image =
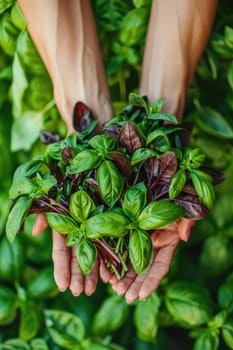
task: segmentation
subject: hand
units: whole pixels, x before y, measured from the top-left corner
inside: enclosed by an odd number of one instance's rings
[[[162,279],[168,272],[177,246],[180,240],[188,241],[190,230],[194,223],[194,221],[186,219],[181,219],[165,228],[154,232],[151,237],[152,239],[154,251],[154,258],[150,265],[144,273],[140,275],[137,275],[131,265],[125,277],[119,281],[115,276],[110,279],[112,286],[116,293],[122,296],[125,295],[126,300],[129,304],[138,298],[142,300],[146,299],[159,285]]]
[[[63,292],[69,287],[74,296],[79,296],[83,291],[86,295],[90,295],[95,292],[98,280],[98,276],[99,272],[101,277],[103,281],[107,283],[112,276],[110,272],[101,261],[97,260],[91,272],[88,276],[84,277],[78,268],[75,251],[75,248],[70,248],[66,246],[66,240],[65,236],[53,231],[52,233],[53,241],[52,256],[54,264],[54,278],[59,290]],[[44,214],[38,214],[33,228],[33,235],[35,236],[43,232],[48,225],[46,218]]]

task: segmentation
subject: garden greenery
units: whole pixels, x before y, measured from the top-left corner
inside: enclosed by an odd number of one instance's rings
[[[34,215],[29,216],[25,223],[23,233],[17,236],[12,246],[5,237],[5,225],[9,210],[8,193],[11,184],[13,173],[17,166],[45,152],[45,148],[38,139],[39,132],[43,130],[66,137],[66,129],[54,104],[51,83],[44,66],[26,30],[26,23],[15,0],[0,0],[0,141],[1,147],[0,170],[0,197],[1,201],[0,214],[0,349],[91,349],[171,349],[233,349],[233,318],[232,229],[233,199],[232,181],[233,129],[232,117],[233,109],[233,14],[231,2],[224,0],[219,2],[216,19],[208,45],[198,65],[194,78],[187,95],[185,117],[185,122],[192,122],[194,126],[191,139],[192,148],[198,148],[207,155],[208,166],[225,172],[226,180],[217,187],[215,203],[210,213],[204,220],[198,221],[192,230],[190,242],[179,246],[171,270],[158,289],[144,302],[138,301],[129,306],[109,288],[100,283],[95,294],[91,297],[74,298],[69,291],[63,294],[59,293],[53,281],[53,272],[51,264],[51,239],[48,231],[36,238],[31,236]],[[127,102],[128,93],[138,86],[145,37],[151,4],[151,0],[115,1],[98,0],[93,2],[107,74],[115,111],[118,115]],[[185,176],[181,170],[181,178]]]

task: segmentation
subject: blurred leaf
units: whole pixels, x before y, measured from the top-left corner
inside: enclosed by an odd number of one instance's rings
[[[203,245],[201,252],[200,258],[201,266],[206,275],[213,276],[219,275],[228,269],[233,264],[232,257],[232,251],[233,247],[229,239],[220,235],[214,235],[216,236],[211,236],[206,239]]]
[[[113,332],[120,328],[126,320],[128,316],[129,307],[124,300],[124,299],[116,295],[113,295],[105,300],[97,312],[94,317],[93,326],[93,331],[95,335],[103,336]]]
[[[145,341],[151,342],[155,342],[157,332],[158,328],[158,319],[160,304],[160,299],[156,293],[155,292],[145,301],[139,301],[136,307],[134,315],[134,320],[137,331],[139,338]]]
[[[13,75],[12,88],[13,108],[13,114],[15,118],[17,118],[21,117],[23,111],[22,100],[25,92],[28,85],[28,82],[23,68],[19,57],[17,53],[15,53],[12,68]]]
[[[233,28],[229,27],[230,26],[225,26],[224,36],[225,38],[225,42],[228,48],[233,49]]]
[[[211,46],[212,48],[221,58],[226,59],[231,59],[233,56],[233,54],[232,49],[231,49],[227,46],[226,45],[224,38],[222,35],[218,34],[215,33],[211,41]]]
[[[233,323],[232,321],[227,323],[223,326],[222,331],[222,336],[225,343],[229,348],[229,349],[233,349]]]
[[[4,237],[0,243],[0,278],[2,279],[10,282],[15,281],[19,281],[20,278],[24,267],[25,265],[25,250],[21,240],[18,237],[15,241],[14,244],[9,243],[6,237]]]
[[[48,330],[51,337],[54,342],[65,349],[73,350],[75,346],[79,343],[83,341],[84,337],[84,327],[81,319],[74,315],[70,313],[64,311],[54,310],[45,310],[45,315],[46,323]]]
[[[194,345],[193,350],[217,350],[219,347],[219,330],[217,329],[206,329],[196,341]]]
[[[30,346],[23,340],[19,339],[9,339],[11,340],[7,340],[4,344],[0,345],[0,349],[3,350],[30,350]]]
[[[208,107],[204,107],[200,106],[198,102],[196,102],[197,111],[198,113],[196,117],[196,122],[200,129],[207,133],[216,137],[222,138],[225,139],[232,139],[233,137],[233,131],[231,127],[221,114],[217,111],[213,109]]]
[[[14,5],[11,10],[11,20],[15,27],[22,31],[24,31],[26,29],[27,23],[25,17],[23,15],[17,2],[15,2]]]
[[[32,302],[28,301],[21,304],[21,313],[19,331],[19,335],[21,339],[25,340],[29,340],[33,338],[37,333],[40,327],[41,315],[36,304]]]
[[[11,20],[10,15],[9,13],[5,13],[0,20],[0,44],[5,53],[9,55],[9,56],[13,56],[15,52],[17,39],[18,34],[18,30],[14,25]]]
[[[138,8],[145,6],[150,6],[152,1],[153,0],[133,0],[134,5],[137,9]]]
[[[32,350],[49,350],[49,349],[44,339],[40,338],[36,338],[32,340],[30,344],[31,344],[31,346]]]
[[[233,90],[233,60],[229,66],[227,74],[228,82],[232,90]]]
[[[33,298],[51,298],[55,297],[58,293],[58,290],[56,285],[54,281],[53,271],[53,267],[47,267],[38,273],[34,279],[28,284],[27,291],[28,295]]]
[[[1,0],[0,3],[0,14],[2,13],[14,4],[15,0]]]
[[[193,283],[183,282],[176,282],[167,288],[165,303],[168,310],[175,320],[181,327],[188,328],[201,325],[209,321],[212,311],[212,306],[210,297],[206,289],[198,285]]]
[[[16,314],[17,301],[17,297],[15,293],[9,288],[4,286],[0,286],[0,325],[3,325],[11,323],[14,319]]]

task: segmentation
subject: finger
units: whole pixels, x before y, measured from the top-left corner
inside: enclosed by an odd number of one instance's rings
[[[191,229],[192,227],[195,223],[195,221],[193,220],[183,218],[179,221],[178,226],[178,232],[181,240],[187,242],[190,236]]]
[[[43,232],[46,229],[48,225],[46,217],[44,213],[41,213],[37,214],[35,222],[33,227],[32,234],[34,236],[36,236]]]
[[[76,250],[78,248],[74,247],[72,248],[71,267],[71,277],[70,284],[69,286],[71,291],[74,296],[79,296],[84,290],[84,277],[79,268],[77,263]]]
[[[54,264],[54,278],[57,285],[60,291],[64,291],[68,288],[70,281],[70,253],[69,248],[66,247],[66,241],[65,236],[62,235],[54,231],[53,232],[53,241],[52,256]]]
[[[148,297],[159,285],[163,277],[168,273],[171,263],[173,257],[177,246],[179,242],[179,238],[178,240],[174,240],[172,243],[167,246],[161,248],[158,252],[155,257],[154,262],[150,267],[146,277],[142,285],[141,286],[139,293],[139,297],[140,299],[144,299]]]
[[[86,295],[88,296],[92,295],[95,291],[97,286],[98,281],[99,267],[99,259],[97,258],[95,262],[94,266],[91,272],[85,278],[85,290],[84,290]]]
[[[104,282],[102,283],[109,283],[112,278],[114,277],[110,270],[107,268],[103,260],[101,258],[100,261],[100,267],[99,271],[101,280]]]
[[[139,294],[141,287],[143,284],[145,279],[147,278],[148,272],[144,272],[143,274],[137,276],[133,282],[129,287],[125,295],[126,301],[128,303],[132,303],[135,299],[139,298]]]
[[[133,268],[134,267],[130,266],[128,271],[124,278],[121,280],[112,285],[113,290],[119,295],[122,296],[126,293],[128,289],[134,281],[136,277],[136,273]]]

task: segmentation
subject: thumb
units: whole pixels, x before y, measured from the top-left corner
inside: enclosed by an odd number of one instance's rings
[[[183,218],[179,221],[178,226],[178,232],[180,239],[186,242],[187,242],[190,236],[191,229],[195,222],[196,221],[192,220]]]
[[[34,236],[36,236],[40,234],[46,229],[48,225],[46,217],[44,213],[38,213],[33,227],[32,234]]]

